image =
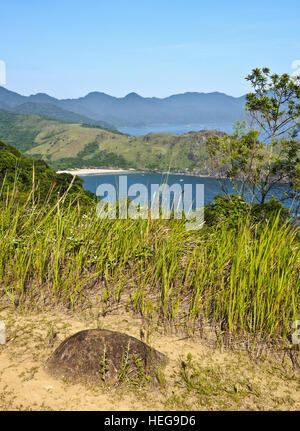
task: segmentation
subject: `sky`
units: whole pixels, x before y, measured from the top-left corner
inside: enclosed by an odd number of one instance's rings
[[[293,73],[292,63],[300,65],[300,30],[300,0],[250,0],[79,0],[0,0],[0,60],[6,64],[6,88],[27,95],[43,92],[58,98],[70,98],[81,97],[92,91],[100,91],[120,98],[133,91],[145,97],[163,97],[188,91],[203,92],[219,91],[237,97],[251,90],[245,78],[255,67],[268,67],[275,73]]]

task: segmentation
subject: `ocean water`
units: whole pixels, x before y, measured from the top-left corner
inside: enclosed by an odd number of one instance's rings
[[[187,175],[148,173],[137,173],[134,172],[126,174],[109,174],[85,175],[80,177],[84,180],[84,188],[96,194],[97,187],[100,185],[107,184],[113,185],[118,193],[119,187],[119,177],[126,175],[127,179],[127,188],[134,184],[142,184],[146,186],[148,191],[148,199],[150,204],[151,198],[151,184],[157,184],[159,185],[167,183],[170,187],[174,184],[179,184],[183,190],[184,184],[188,184],[192,185],[193,201],[195,201],[196,195],[196,184],[204,184],[204,204],[206,205],[213,201],[216,195],[224,195],[221,185],[217,179],[209,177],[200,177]],[[223,183],[226,187],[229,193],[235,194],[235,192],[230,181],[224,178]],[[271,193],[276,197],[282,194],[282,189],[286,190],[287,186],[283,185],[279,185],[277,190]],[[292,203],[287,201],[283,204],[288,207]],[[136,196],[129,196],[129,198],[133,198]],[[172,193],[171,195],[171,202],[172,200]],[[269,198],[272,197],[270,193]]]
[[[177,125],[161,125],[142,127],[123,127],[118,128],[119,131],[133,136],[139,136],[144,135],[150,133],[170,133],[179,134],[179,135],[193,131],[208,130],[206,129],[215,130],[220,130],[226,133],[233,133],[232,124],[226,124],[220,125],[211,123],[213,124],[199,124]]]

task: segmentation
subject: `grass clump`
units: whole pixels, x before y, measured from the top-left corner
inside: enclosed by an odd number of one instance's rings
[[[241,219],[234,228],[222,221],[197,231],[187,231],[183,220],[153,220],[149,219],[105,220],[96,218],[95,202],[88,206],[75,198],[66,202],[63,195],[54,203],[46,201],[44,205],[36,204],[30,199],[18,200],[17,193],[8,193],[3,186],[0,197],[0,300],[16,305],[27,304],[34,306],[61,302],[71,308],[84,304],[88,306],[91,292],[99,293],[100,306],[104,315],[117,307],[124,306],[155,324],[191,331],[203,332],[207,328],[215,327],[219,335],[228,335],[234,339],[242,339],[252,346],[259,340],[283,343],[290,343],[292,323],[300,317],[299,303],[300,291],[299,274],[300,258],[298,229],[282,222],[279,215],[267,223],[253,223],[245,218]]]

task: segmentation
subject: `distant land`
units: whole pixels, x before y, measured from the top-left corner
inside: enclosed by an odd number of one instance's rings
[[[58,99],[43,93],[27,96],[23,96],[0,86],[0,109],[25,114],[39,114],[65,121],[89,124],[110,129],[132,127],[163,126],[173,126],[191,124],[204,124],[212,129],[215,124],[220,126],[232,124],[238,120],[243,120],[245,116],[244,108],[245,104],[245,96],[233,97],[220,92],[204,93],[190,92],[182,94],[176,94],[165,98],[149,97],[143,97],[135,93],[131,93],[124,97],[114,97],[101,92],[92,92],[83,97],[75,99]]]
[[[184,172],[199,175],[216,175],[209,167],[206,145],[208,136],[229,131],[235,121],[244,119],[245,96],[237,98],[221,93],[186,93],[163,98],[144,98],[135,93],[131,93],[119,99],[103,93],[93,92],[82,98],[60,100],[41,93],[25,97],[0,86],[0,139],[22,151],[25,155],[46,161],[50,167],[57,170],[103,168],[139,169]],[[186,126],[195,124],[195,128]],[[120,133],[118,129],[123,131],[128,133]]]
[[[191,132],[180,135],[169,133],[150,133],[143,136],[130,136],[119,132],[85,124],[72,123],[51,119],[40,115],[24,114],[19,114],[0,109],[0,139],[17,148],[27,156],[42,159],[47,162],[49,166],[57,170],[64,170],[74,168],[103,168],[107,167],[129,169],[168,170],[193,172],[200,175],[211,175],[208,164],[208,155],[206,149],[207,136],[223,133],[213,130],[204,130],[196,132]]]

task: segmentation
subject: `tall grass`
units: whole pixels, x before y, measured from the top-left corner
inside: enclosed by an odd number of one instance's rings
[[[0,284],[2,301],[10,300],[15,305],[60,301],[71,307],[89,302],[90,291],[99,291],[99,307],[104,312],[108,312],[125,301],[128,307],[147,318],[162,324],[167,323],[191,329],[215,325],[227,333],[248,336],[254,341],[258,338],[284,340],[290,335],[292,322],[300,317],[299,302],[300,293],[299,272],[300,257],[299,244],[299,233],[288,224],[281,226],[276,218],[272,223],[253,226],[245,222],[233,229],[224,224],[194,232],[186,231],[183,220],[101,220],[96,217],[95,207],[81,207],[79,203],[64,205],[61,200],[54,205],[35,206],[29,198],[24,204],[19,203],[15,192],[3,193],[0,197]]]

